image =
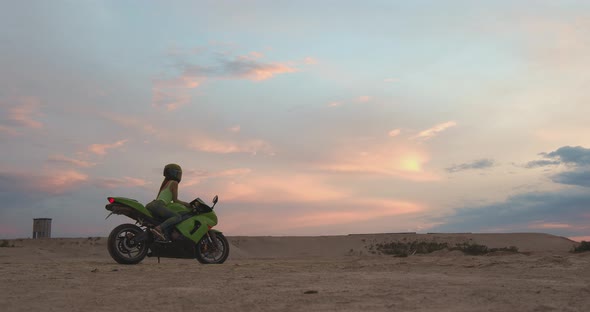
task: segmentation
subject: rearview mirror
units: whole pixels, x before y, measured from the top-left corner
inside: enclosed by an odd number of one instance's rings
[[[216,204],[218,201],[218,196],[216,195],[213,199],[213,203]]]

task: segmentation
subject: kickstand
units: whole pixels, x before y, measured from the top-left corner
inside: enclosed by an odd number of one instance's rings
[[[160,257],[158,257],[158,264],[160,264]]]

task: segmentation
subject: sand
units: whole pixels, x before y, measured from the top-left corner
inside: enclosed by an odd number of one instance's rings
[[[229,237],[232,249],[229,260],[223,265],[202,265],[193,260],[161,259],[148,258],[138,265],[119,265],[111,259],[106,249],[106,238],[23,240],[10,240],[15,248],[0,248],[0,311],[7,311],[205,311],[492,311],[590,311],[590,252],[575,254],[568,252],[575,243],[567,239],[545,234],[513,233],[509,234],[388,234],[311,237]],[[474,242],[492,247],[517,246],[522,253],[496,252],[481,256],[468,256],[459,251],[440,250],[430,254],[396,257],[370,252],[376,244],[394,241],[407,242],[417,240],[455,243]]]

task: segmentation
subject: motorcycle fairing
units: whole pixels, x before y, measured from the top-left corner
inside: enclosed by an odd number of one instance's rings
[[[104,207],[106,210],[111,211],[111,214],[115,214],[124,215],[128,217],[137,221],[145,220],[151,223],[159,224],[156,219],[142,204],[135,200],[123,197],[109,197],[109,202],[112,202]]]
[[[202,234],[200,234],[196,231],[199,226],[211,226],[208,224],[201,224],[200,220],[199,215],[187,219],[177,224],[176,227],[181,233],[184,236],[190,239],[196,243],[198,243],[205,233],[207,233],[206,231]],[[213,231],[218,232],[217,230],[209,229],[209,231]]]

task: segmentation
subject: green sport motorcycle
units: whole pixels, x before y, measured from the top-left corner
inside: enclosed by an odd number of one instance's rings
[[[182,216],[181,221],[175,225],[171,232],[169,243],[156,240],[150,230],[164,221],[150,213],[142,204],[135,200],[123,197],[108,197],[109,204],[104,207],[110,212],[107,218],[113,214],[124,215],[136,221],[136,224],[123,224],[116,227],[111,231],[108,240],[108,251],[112,258],[120,264],[136,264],[140,262],[146,257],[159,257],[172,258],[195,259],[204,264],[221,264],[229,257],[229,243],[222,233],[199,221],[198,215],[207,214],[216,218],[213,209],[219,198],[215,196],[211,207],[198,198],[190,202],[190,209],[180,205],[174,205],[170,207]],[[208,226],[208,231],[197,231],[201,226]]]

